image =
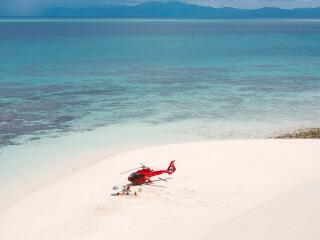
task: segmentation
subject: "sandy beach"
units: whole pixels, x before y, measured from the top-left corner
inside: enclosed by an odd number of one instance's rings
[[[55,181],[35,191],[31,192],[2,212],[0,216],[0,240],[13,240],[102,239],[143,239],[147,238],[158,239],[276,239],[320,239],[320,232],[318,228],[320,220],[320,140],[225,140],[194,143],[189,143],[155,146],[126,152],[112,156]],[[137,166],[141,162],[152,167],[166,168],[169,162],[175,158],[177,170],[167,182],[159,182],[163,187],[144,186],[137,196],[113,196],[112,187],[117,184],[125,184],[127,176],[118,173]]]

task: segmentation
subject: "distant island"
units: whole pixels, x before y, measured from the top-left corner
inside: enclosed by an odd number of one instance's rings
[[[320,18],[320,7],[316,8],[302,8],[290,9],[272,8],[268,7],[257,9],[238,9],[229,7],[219,8],[189,4],[177,1],[172,1],[168,2],[148,2],[137,5],[108,5],[90,6],[78,8],[64,7],[53,7],[40,9],[32,15],[27,17],[92,17],[115,18],[163,18],[186,19],[261,19],[276,18],[280,19],[295,18],[299,19],[306,18]]]

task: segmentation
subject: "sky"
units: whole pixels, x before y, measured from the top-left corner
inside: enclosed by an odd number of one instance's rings
[[[80,7],[91,5],[118,4],[128,4],[132,5],[137,4],[148,1],[156,1],[154,0],[0,0],[0,15],[27,15],[35,13],[38,9],[60,6],[66,6],[75,8]],[[255,8],[268,7],[293,8],[310,7],[320,7],[320,0],[179,0],[181,1],[194,4],[210,6],[215,7],[230,7],[251,9]]]

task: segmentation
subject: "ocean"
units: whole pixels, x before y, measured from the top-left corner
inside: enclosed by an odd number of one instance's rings
[[[142,20],[70,19],[0,19],[0,188],[18,178],[34,171],[42,172],[51,165],[67,166],[66,157],[82,151],[91,151],[95,149],[118,149],[157,144],[215,139],[254,138],[270,137],[280,132],[301,128],[319,126],[320,108],[320,20]]]

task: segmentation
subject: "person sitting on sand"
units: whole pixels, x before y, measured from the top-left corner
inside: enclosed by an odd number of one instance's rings
[[[130,186],[124,186],[122,190],[118,195],[129,195],[131,191]]]
[[[125,188],[125,190],[124,190],[127,195],[129,195],[131,191],[130,187],[128,184]]]

